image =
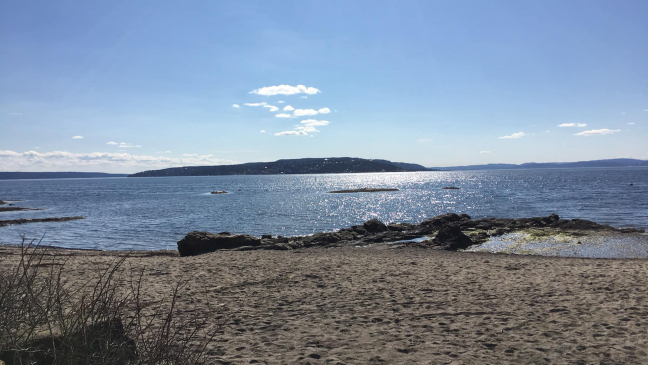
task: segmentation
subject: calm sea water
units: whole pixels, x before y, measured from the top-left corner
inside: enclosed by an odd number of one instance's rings
[[[375,218],[385,222],[416,222],[446,212],[466,213],[474,217],[520,217],[545,216],[555,212],[564,218],[580,218],[621,227],[648,228],[648,168],[627,169],[600,169],[436,172],[315,175],[246,176],[79,179],[0,181],[0,200],[20,199],[16,206],[47,208],[41,211],[8,212],[0,213],[0,219],[54,217],[82,215],[88,219],[59,223],[42,223],[0,227],[0,243],[19,243],[21,233],[31,238],[45,237],[44,243],[63,247],[103,249],[175,249],[175,243],[192,230],[223,231],[254,234],[303,235],[343,228]],[[399,192],[347,194],[326,194],[327,191],[360,187],[397,187]],[[228,190],[231,194],[209,195],[212,190]],[[443,186],[458,186],[461,190],[442,190]]]

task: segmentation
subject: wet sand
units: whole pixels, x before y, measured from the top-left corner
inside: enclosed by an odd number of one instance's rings
[[[159,298],[178,280],[193,275],[193,281],[181,298],[181,307],[188,312],[199,311],[207,302],[221,306],[232,316],[218,342],[210,351],[213,360],[236,364],[260,363],[277,364],[471,364],[524,363],[591,364],[648,363],[648,260],[618,259],[587,259],[458,252],[410,248],[395,249],[377,245],[364,248],[307,249],[291,251],[222,251],[191,257],[178,257],[175,252],[135,252],[124,267],[147,267],[144,289],[149,297]],[[85,281],[91,273],[124,253],[62,250],[52,250],[52,254],[69,256],[67,279]],[[15,259],[16,248],[0,247],[0,261]]]

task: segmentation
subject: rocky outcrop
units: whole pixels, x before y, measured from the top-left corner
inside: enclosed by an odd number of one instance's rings
[[[181,240],[177,244],[180,256],[191,256],[223,249],[231,249],[245,247],[253,247],[261,245],[261,239],[248,235],[237,234],[233,235],[228,232],[224,232],[213,234],[208,232],[194,231],[188,234]]]
[[[385,224],[380,221],[376,219],[371,219],[363,224],[363,226],[368,233],[376,233],[388,231],[389,229]]]
[[[433,240],[433,243],[443,249],[455,251],[459,249],[465,249],[473,245],[472,240],[462,232],[459,224],[454,223],[445,226],[441,229]]]
[[[13,225],[32,223],[53,222],[63,222],[67,221],[85,219],[85,217],[79,216],[75,216],[71,217],[55,217],[51,218],[29,219],[3,220],[0,220],[0,227],[4,226]]]
[[[0,212],[19,211],[25,211],[42,210],[46,210],[43,208],[36,208],[18,207],[14,207],[8,206],[10,207],[0,207]]]
[[[312,247],[363,246],[378,243],[400,242],[404,245],[427,247],[432,246],[447,250],[460,250],[485,241],[492,237],[527,229],[535,229],[584,233],[590,231],[612,231],[621,233],[644,232],[633,228],[620,229],[580,219],[564,220],[555,214],[545,217],[512,219],[504,218],[483,218],[474,220],[466,214],[447,213],[425,220],[419,224],[400,223],[387,225],[375,219],[370,220],[361,225],[357,225],[334,232],[318,233],[309,236],[279,237],[274,238],[270,235],[264,235],[262,239],[245,235],[232,235],[228,232],[213,234],[206,232],[191,232],[182,240],[177,243],[181,256],[193,255],[222,249],[243,250],[261,249],[278,250],[288,250]],[[414,244],[411,240],[427,236],[435,236],[434,239]]]
[[[225,191],[212,191],[211,194],[226,194],[229,192]]]

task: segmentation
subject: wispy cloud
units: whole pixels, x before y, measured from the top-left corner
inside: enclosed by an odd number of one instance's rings
[[[331,122],[323,120],[308,119],[300,122],[300,125],[296,125],[293,131],[286,131],[275,133],[275,136],[305,136],[310,134],[308,133],[315,133],[320,131],[315,127],[327,126]]]
[[[634,125],[636,123],[632,122],[630,122],[626,124],[630,125]]]
[[[236,104],[233,104],[232,107],[236,108],[240,108],[240,105]]]
[[[293,113],[294,116],[306,116],[317,115],[318,113],[318,111],[313,109],[295,109]]]
[[[330,109],[325,107],[326,108],[322,108],[317,111],[321,114],[326,114],[330,113]]]
[[[265,130],[261,130],[260,133],[266,133],[266,131]]]
[[[296,109],[290,105],[288,105],[284,107],[283,110],[286,111],[292,111]]]
[[[307,99],[309,97],[305,96],[300,96],[299,98],[303,99]]]
[[[266,105],[262,106],[265,108],[269,108],[270,110],[270,112],[274,112],[279,110],[279,108],[275,106],[271,105]]]
[[[290,118],[293,116],[290,114],[280,113],[282,114],[276,114],[275,117],[280,118]]]
[[[17,112],[13,112],[11,113],[10,114],[10,115],[17,116],[22,116],[22,113]]]
[[[258,103],[245,103],[242,105],[255,107],[260,106],[264,106],[269,105],[265,102],[262,102]]]
[[[78,154],[63,151],[43,152],[32,151],[18,152],[7,150],[0,150],[0,157],[3,161],[0,165],[0,171],[71,171],[98,171],[131,172],[160,168],[199,165],[219,165],[237,163],[234,161],[216,158],[212,155],[200,155],[192,154],[187,158],[174,158],[163,156],[134,155],[127,153],[108,153],[98,152]]]
[[[557,126],[560,127],[585,127],[588,125],[584,123],[564,123]]]
[[[524,137],[526,134],[523,132],[517,132],[519,133],[514,133],[511,135],[499,137],[499,139],[518,139]]]
[[[279,101],[277,102],[279,103],[285,103],[285,101],[281,100]]]
[[[108,144],[106,145],[118,145],[118,143],[112,141],[110,141],[106,143]]]
[[[290,85],[278,85],[276,86],[272,86],[264,87],[252,90],[250,93],[266,96],[281,95],[307,94],[311,95],[319,93],[320,91],[319,89],[312,87],[307,87],[303,85],[292,86]]]
[[[490,151],[481,151],[478,153],[483,154],[489,154],[492,152]]]
[[[78,135],[77,136],[73,136],[72,139],[82,139],[85,137]]]
[[[142,146],[138,145],[134,145],[129,143],[121,142],[118,146],[118,148],[139,148]]]
[[[600,129],[598,130],[591,130],[585,131],[575,134],[577,136],[583,136],[602,135],[612,134],[622,131],[620,130]]]

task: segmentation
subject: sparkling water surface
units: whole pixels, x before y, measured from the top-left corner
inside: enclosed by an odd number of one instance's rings
[[[236,176],[147,178],[68,179],[46,180],[0,180],[0,200],[21,199],[14,205],[47,209],[40,211],[0,212],[0,219],[84,216],[85,220],[65,222],[41,223],[0,227],[0,243],[19,243],[21,233],[32,239],[44,236],[45,243],[61,247],[103,249],[175,249],[175,243],[192,230],[223,231],[256,235],[267,234],[290,236],[337,230],[375,218],[385,222],[416,222],[446,212],[466,213],[473,217],[520,217],[545,216],[556,212],[563,218],[580,218],[620,227],[648,228],[648,168],[620,168],[615,169],[551,169],[517,170],[309,175]],[[327,194],[332,190],[353,189],[362,187],[385,187],[401,189],[396,192],[341,194]],[[214,195],[208,193],[215,190],[227,190],[230,194]],[[459,190],[440,189],[448,186],[457,186]]]

